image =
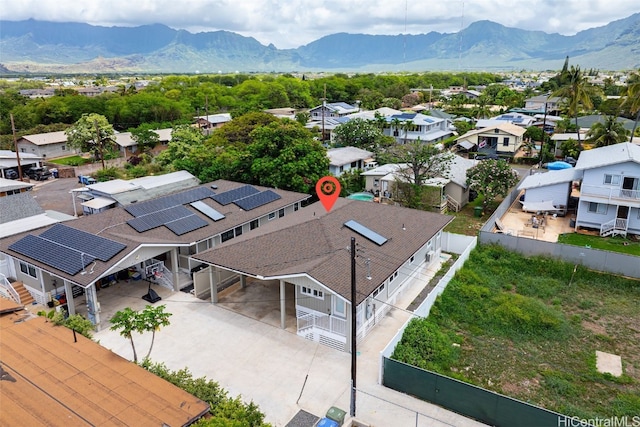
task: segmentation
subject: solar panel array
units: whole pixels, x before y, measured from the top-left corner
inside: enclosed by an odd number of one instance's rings
[[[201,201],[196,201],[189,204],[192,205],[191,206],[208,217],[214,221],[217,221],[225,218],[225,215],[219,212],[213,208]]]
[[[208,225],[207,221],[206,221],[194,214],[189,215],[166,223],[164,225],[177,235],[182,235]]]
[[[260,206],[264,205],[281,198],[281,196],[271,190],[266,190],[240,199],[233,202],[237,205],[237,206],[246,211],[254,209]]]
[[[192,213],[182,205],[178,205],[162,210],[139,216],[135,218],[128,220],[127,223],[139,232],[144,232],[158,227],[164,225],[169,221],[173,221],[186,216],[192,215]]]
[[[221,193],[212,196],[213,199],[222,205],[227,205],[238,200],[257,193],[260,191],[250,185],[246,185],[241,187]]]
[[[107,261],[126,248],[124,244],[80,230],[60,224],[57,224],[39,235],[28,235],[9,246],[9,249],[71,275],[75,275],[96,260]]]
[[[210,188],[204,187],[199,187],[176,194],[162,197],[144,202],[132,204],[125,207],[125,210],[135,217],[137,217],[167,209],[175,206],[182,205],[214,196],[216,194]]]
[[[99,236],[80,230],[61,224],[57,224],[39,235],[40,237],[54,242],[63,245],[69,246],[82,253],[89,254],[102,261],[107,261],[126,247],[124,244]]]
[[[384,244],[388,239],[354,220],[349,220],[343,224],[348,228],[380,246]]]

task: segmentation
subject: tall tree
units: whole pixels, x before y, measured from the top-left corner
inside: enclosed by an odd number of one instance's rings
[[[140,153],[149,153],[159,142],[159,137],[158,133],[153,130],[149,127],[144,125],[142,125],[137,128],[131,131],[131,138],[135,141],[137,146]]]
[[[627,108],[628,108],[631,113],[635,115],[635,119],[631,134],[632,139],[635,135],[635,134],[640,116],[640,81],[636,82],[630,83],[627,88],[624,100],[622,105]]]
[[[335,144],[341,146],[353,146],[376,153],[388,146],[394,141],[393,138],[384,135],[382,131],[376,126],[375,122],[359,118],[355,118],[336,127],[333,133]]]
[[[587,141],[594,143],[598,147],[608,146],[627,141],[627,136],[629,132],[620,121],[619,123],[616,116],[606,116],[604,122],[598,122],[594,123],[587,134]]]
[[[445,178],[449,177],[450,167],[454,157],[453,153],[441,150],[433,144],[426,144],[419,140],[406,144],[398,145],[391,149],[392,160],[396,163],[401,163],[406,164],[406,168],[400,170],[399,173],[408,181],[421,187],[428,178],[441,177]]]
[[[478,192],[479,194],[484,196],[483,205],[483,210],[486,210],[490,202],[492,202],[499,196],[505,197],[514,185],[518,183],[518,173],[510,167],[508,163],[502,159],[496,160],[482,160],[474,167],[467,171],[467,185]]]
[[[588,83],[586,75],[581,70],[579,66],[572,66],[560,80],[566,83],[550,95],[562,98],[566,106],[568,115],[574,118],[576,127],[578,130],[578,144],[582,150],[578,122],[578,115],[583,108],[588,110],[594,107],[590,96],[598,92],[596,88]]]
[[[102,164],[102,168],[105,169],[105,155],[111,148],[115,147],[115,133],[113,127],[104,116],[94,113],[89,114],[83,114],[81,118],[71,127],[65,131],[69,145],[77,148],[84,152],[90,152],[94,154],[95,158],[99,158]]]

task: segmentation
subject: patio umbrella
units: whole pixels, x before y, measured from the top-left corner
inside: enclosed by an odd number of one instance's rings
[[[547,164],[547,169],[550,170],[560,170],[565,169],[572,168],[571,164],[568,163],[563,161],[556,161]]]

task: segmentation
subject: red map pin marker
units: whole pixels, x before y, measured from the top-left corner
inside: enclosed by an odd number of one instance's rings
[[[331,176],[325,176],[319,180],[316,184],[316,192],[321,202],[325,208],[328,213],[332,208],[340,194],[341,188],[339,181],[335,177]]]

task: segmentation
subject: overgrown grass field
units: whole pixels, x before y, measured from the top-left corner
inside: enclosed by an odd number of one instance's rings
[[[640,256],[640,240],[634,240],[620,236],[610,237],[603,237],[577,233],[567,233],[558,236],[558,243],[562,243],[571,245],[580,246],[629,254],[637,256]]]
[[[526,258],[497,246],[478,246],[434,305],[429,318],[412,320],[395,352],[393,358],[463,380],[482,387],[571,416],[586,418],[621,416],[636,416],[640,414],[640,281],[591,271],[573,265],[543,257]],[[620,378],[596,371],[596,350],[621,355],[624,374]]]

